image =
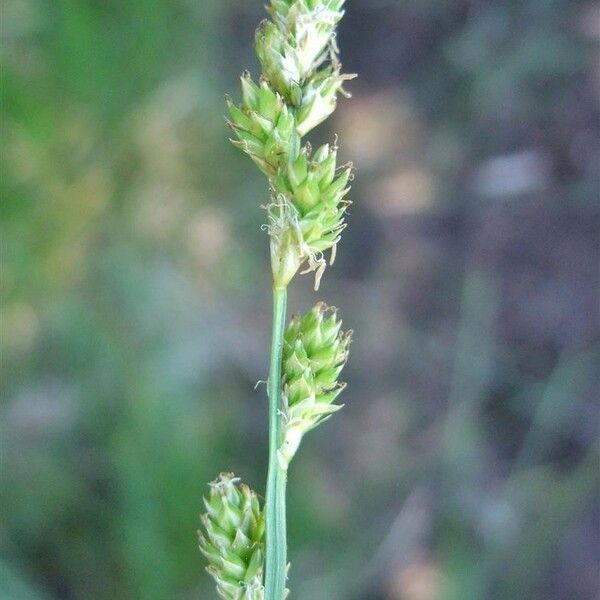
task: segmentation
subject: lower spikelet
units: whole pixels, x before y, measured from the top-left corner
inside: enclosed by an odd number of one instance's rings
[[[264,558],[264,519],[256,493],[231,473],[221,473],[218,479],[210,484],[210,494],[204,501],[207,512],[201,516],[202,529],[199,533],[199,548],[209,562],[207,570],[216,582],[217,591],[224,600],[264,600],[264,589],[262,583],[262,577]]]
[[[282,372],[283,394],[283,441],[279,451],[279,462],[285,469],[294,455],[304,434],[315,427],[341,408],[335,401],[346,385],[338,382],[338,377],[346,362],[352,331],[342,333],[340,321],[335,310],[320,302],[303,317],[298,315],[293,318],[285,333],[284,342]]]

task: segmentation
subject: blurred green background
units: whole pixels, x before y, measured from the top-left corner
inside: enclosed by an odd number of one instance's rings
[[[290,586],[297,600],[596,599],[600,559],[598,430],[599,300],[599,74],[600,5],[587,1],[350,0],[339,38],[346,69],[361,74],[334,116],[312,139],[340,138],[342,158],[357,165],[348,229],[317,296],[308,275],[297,279],[291,290],[291,310],[306,310],[318,297],[341,307],[346,325],[355,330],[342,413],[307,438],[291,470],[289,488]],[[201,495],[220,470],[233,470],[257,490],[264,490],[267,452],[265,388],[253,386],[267,375],[270,317],[268,250],[263,231],[266,182],[246,157],[228,145],[223,94],[239,97],[238,73],[257,66],[251,46],[254,28],[264,14],[261,0],[5,0],[2,4],[2,341],[0,597],[10,599],[209,599],[215,597],[195,540]]]

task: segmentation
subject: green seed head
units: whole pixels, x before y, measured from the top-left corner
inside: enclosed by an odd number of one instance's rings
[[[301,150],[296,157],[290,159],[285,169],[280,169],[278,175],[272,184],[278,200],[270,206],[270,219],[273,224],[280,223],[280,228],[271,230],[272,242],[278,243],[279,247],[275,255],[290,255],[295,258],[289,262],[292,268],[281,272],[284,286],[304,262],[308,263],[308,270],[315,270],[317,274],[316,285],[326,264],[322,253],[331,249],[333,259],[336,245],[345,226],[343,217],[350,202],[344,199],[350,189],[348,185],[352,170],[350,164],[337,169],[337,148],[332,148],[327,144],[318,149],[312,156],[308,145]],[[281,209],[282,205],[287,210],[284,214]],[[278,282],[278,273],[274,277]],[[283,239],[287,234],[287,240]]]
[[[218,479],[210,484],[210,495],[204,501],[207,512],[201,516],[202,529],[199,533],[200,550],[208,560],[209,564],[207,570],[215,581],[219,595],[226,600],[264,600],[264,592],[262,584],[262,574],[264,558],[264,519],[256,493],[244,484],[239,484],[239,480],[230,473],[221,473]]]
[[[338,377],[347,360],[351,336],[351,332],[341,333],[341,323],[334,309],[329,308],[323,303],[319,303],[305,316],[295,316],[285,332],[282,369],[282,378],[284,409],[282,442],[279,452],[279,461],[285,469],[294,455],[304,434],[316,426],[342,407],[334,402],[346,385],[338,382]]]
[[[256,34],[255,47],[262,69],[261,80],[257,85],[246,72],[242,77],[242,103],[238,106],[228,101],[230,124],[237,138],[231,142],[248,154],[269,179],[274,194],[268,208],[268,230],[271,236],[271,251],[274,282],[277,287],[285,287],[303,265],[308,268],[304,272],[315,271],[315,289],[326,266],[323,251],[331,250],[333,259],[337,242],[344,226],[342,218],[348,203],[342,200],[348,191],[349,168],[345,168],[336,176],[336,152],[325,146],[311,158],[308,148],[301,150],[301,138],[323,121],[335,110],[339,93],[347,95],[342,84],[355,76],[342,74],[335,37],[335,29],[343,14],[344,0],[272,0],[267,9],[272,19],[261,22]]]
[[[311,82],[317,69],[327,60],[328,56],[335,56],[334,32],[337,24],[343,15],[341,8],[344,0],[322,1],[297,0],[292,2],[275,0],[268,9],[273,20],[263,22],[257,31],[255,47],[264,75],[278,92],[293,106],[299,106],[306,90],[310,90],[314,86]]]
[[[228,123],[238,138],[231,142],[247,153],[250,157],[268,177],[274,177],[278,170],[281,158],[296,153],[300,143],[300,139],[296,132],[294,117],[280,95],[272,90],[264,79],[257,86],[248,73],[244,73],[241,78],[243,99],[242,103],[239,107],[228,100],[228,106],[230,118]]]

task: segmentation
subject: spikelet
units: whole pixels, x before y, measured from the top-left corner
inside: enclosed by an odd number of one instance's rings
[[[256,493],[230,473],[221,473],[218,479],[210,484],[210,496],[203,501],[207,512],[201,516],[202,529],[199,533],[199,548],[209,562],[207,570],[214,580],[220,597],[226,600],[264,600],[264,590],[262,584],[262,577],[264,557],[264,536],[265,524]]]
[[[300,140],[295,130],[295,119],[288,107],[278,93],[272,90],[264,79],[257,85],[252,79],[249,73],[245,72],[241,78],[241,83],[243,100],[240,108],[227,99],[230,118],[228,122],[238,139],[231,141],[235,146],[243,150],[268,177],[273,177],[277,174],[282,157],[297,154]]]
[[[273,0],[267,8],[272,19],[263,21],[256,32],[255,47],[262,69],[262,77],[257,85],[246,72],[242,77],[242,103],[238,106],[228,100],[229,123],[237,139],[231,141],[250,156],[270,181],[273,196],[268,208],[267,229],[271,237],[272,270],[276,287],[285,287],[304,264],[308,271],[316,271],[315,285],[316,289],[326,265],[322,252],[329,249],[334,253],[343,225],[343,217],[347,204],[341,200],[347,194],[350,169],[345,167],[336,179],[336,151],[324,146],[311,159],[308,146],[301,150],[301,138],[323,121],[335,110],[338,96],[346,93],[342,84],[355,75],[342,74],[335,37],[335,29],[343,14],[344,0]],[[305,172],[302,180],[297,179]]]
[[[351,332],[341,333],[341,322],[337,317],[335,309],[331,309],[321,302],[314,306],[312,310],[302,317],[298,315],[293,318],[285,333],[284,341],[282,371],[283,399],[283,427],[282,442],[278,455],[281,467],[287,468],[297,449],[304,434],[315,427],[341,408],[335,401],[346,385],[338,382],[338,377],[348,358],[348,349],[351,339]]]
[[[295,112],[297,131],[302,137],[323,121],[335,110],[338,94],[348,95],[343,88],[344,81],[352,79],[355,75],[341,73],[341,65],[337,57],[337,47],[335,43],[335,28],[344,14],[342,10],[343,0],[319,0],[315,1],[299,0],[290,2],[275,0],[269,10],[274,21],[263,21],[257,30],[255,42],[256,52],[262,67],[263,76],[290,106],[299,109]]]

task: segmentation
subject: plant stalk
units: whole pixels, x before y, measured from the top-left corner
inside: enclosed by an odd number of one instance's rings
[[[287,564],[286,519],[286,486],[287,472],[280,466],[277,455],[281,442],[280,412],[281,408],[281,377],[283,342],[285,326],[287,299],[287,287],[273,287],[273,323],[270,366],[268,381],[269,413],[269,455],[268,474],[265,505],[266,517],[266,537],[265,596],[266,600],[284,600]]]

